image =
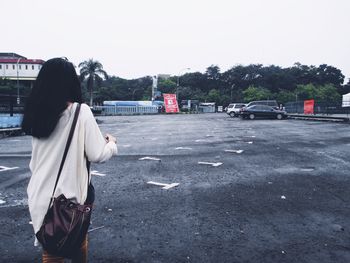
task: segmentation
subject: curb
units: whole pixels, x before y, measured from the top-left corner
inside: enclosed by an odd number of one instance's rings
[[[288,114],[288,118],[304,120],[320,121],[337,122],[349,122],[349,118],[347,117],[338,117],[326,116],[312,115],[294,114]]]

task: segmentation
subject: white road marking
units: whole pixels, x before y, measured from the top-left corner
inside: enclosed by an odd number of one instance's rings
[[[11,170],[17,169],[20,167],[12,167],[0,166],[0,172]]]
[[[245,151],[243,150],[225,150],[225,152],[235,153],[239,154]]]
[[[192,150],[192,148],[188,147],[177,147],[174,149],[179,150]]]
[[[90,232],[104,228],[106,226],[101,226],[99,227],[93,228],[89,230],[88,231],[89,234]]]
[[[22,140],[18,140],[14,139],[15,140],[8,140],[11,142],[20,142]]]
[[[286,199],[286,196],[282,195],[281,198],[282,199]]]
[[[151,138],[151,142],[152,141],[158,140],[158,138]]]
[[[246,143],[250,144],[254,144],[253,143],[252,141],[250,141]]]
[[[146,183],[149,184],[156,185],[158,186],[162,186],[162,190],[163,189],[167,190],[170,189],[179,185],[179,183],[173,183],[169,184],[161,183],[150,181]]]
[[[28,205],[28,201],[27,199],[24,199],[20,200],[14,200],[13,203],[5,205],[0,205],[0,208],[6,208],[10,207],[23,206],[23,205],[26,206]]]
[[[5,204],[7,202],[5,201],[0,199],[0,205]]]
[[[97,170],[93,170],[92,172],[91,170],[91,175],[101,176],[102,177],[106,176],[106,174],[99,173]]]
[[[223,164],[224,163],[219,162],[215,163],[205,162],[198,162],[198,164],[209,165],[214,166],[212,167],[217,167]]]
[[[195,140],[195,142],[205,142],[207,141],[202,139],[199,139]]]
[[[157,161],[161,161],[161,159],[153,157],[141,157],[143,158],[139,158],[139,160],[148,160]]]
[[[125,148],[130,147],[131,147],[131,145],[127,145],[129,144],[125,145],[120,145],[120,147],[127,147]]]

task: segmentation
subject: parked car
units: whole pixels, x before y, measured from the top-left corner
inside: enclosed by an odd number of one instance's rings
[[[252,101],[247,104],[246,107],[249,107],[255,105],[264,105],[274,107],[278,107],[278,104],[276,100],[262,100],[260,101]]]
[[[244,107],[246,105],[242,103],[233,103],[228,105],[226,113],[231,117],[234,117],[239,115],[239,113],[240,109]]]
[[[276,108],[264,105],[253,105],[253,106],[242,108],[240,112],[240,117],[244,118],[242,119],[248,118],[252,120],[256,118],[275,118],[280,120],[287,117],[287,113],[285,111],[277,109]]]

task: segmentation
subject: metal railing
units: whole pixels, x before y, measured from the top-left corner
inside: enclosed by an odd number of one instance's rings
[[[321,114],[325,115],[338,114],[347,114],[350,112],[350,108],[348,107],[342,107],[342,102],[319,102],[315,101],[314,108],[314,114]],[[304,113],[304,101],[299,101],[295,102],[289,102],[285,104],[285,109],[287,113],[305,114]]]
[[[158,112],[158,107],[156,106],[94,106],[92,110],[93,110],[94,114],[101,115],[129,115],[148,114],[157,114]]]

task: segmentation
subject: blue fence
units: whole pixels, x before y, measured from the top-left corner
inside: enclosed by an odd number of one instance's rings
[[[10,116],[10,114],[0,114],[0,127],[1,129],[10,128],[19,128],[21,125],[22,120],[23,116],[22,114],[13,114],[13,116]]]

